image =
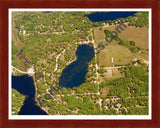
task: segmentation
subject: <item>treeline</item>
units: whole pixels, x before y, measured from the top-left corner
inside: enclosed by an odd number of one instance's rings
[[[135,47],[135,42],[133,41],[121,40],[117,43],[120,45],[124,45],[122,46],[128,47],[131,52],[138,52],[142,49],[140,48],[136,46]]]
[[[126,21],[130,23],[127,25],[132,26],[141,27],[148,26],[149,22],[149,13],[147,12],[139,12],[137,13],[136,13],[134,17],[130,17],[126,18]]]
[[[98,91],[98,85],[90,82],[86,82],[77,87],[74,87],[73,90],[76,90],[74,91],[78,94],[93,93],[97,93]]]
[[[120,39],[118,36],[114,36],[112,35],[110,30],[106,30],[105,28],[104,32],[106,36],[106,38],[111,38],[113,41],[113,39],[119,42],[118,43],[118,44],[126,47],[129,48],[130,51],[136,53],[134,52],[138,52],[142,49],[141,48],[136,46],[135,47],[136,43],[135,41],[129,41]],[[105,42],[100,42],[102,43],[98,44],[98,48],[101,50],[103,50],[105,47],[106,46],[108,45],[108,42],[103,43]]]
[[[126,18],[119,18],[115,20],[109,20],[105,22],[108,23],[110,25],[117,24],[121,22],[126,23],[124,22],[128,22],[128,25],[131,26],[141,27],[148,26],[149,22],[149,12],[145,11],[147,12],[140,11],[135,14],[133,15],[135,16],[130,16]]]

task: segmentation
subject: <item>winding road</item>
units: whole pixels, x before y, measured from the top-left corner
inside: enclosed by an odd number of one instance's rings
[[[56,60],[56,66],[54,70],[54,72],[56,72],[58,67],[58,60],[62,53],[63,53],[67,50],[65,48],[61,53],[57,55]]]

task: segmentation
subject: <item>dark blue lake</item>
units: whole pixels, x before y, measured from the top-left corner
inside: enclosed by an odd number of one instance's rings
[[[12,76],[12,88],[16,90],[21,94],[25,96],[25,99],[22,107],[21,108],[20,112],[17,114],[22,115],[47,115],[47,113],[43,111],[40,107],[36,105],[35,96],[35,87],[34,82],[32,77],[28,75],[25,75],[21,76]]]
[[[83,83],[85,82],[85,77],[87,72],[88,64],[92,59],[94,56],[94,51],[93,47],[92,47],[89,45],[79,45],[75,54],[76,54],[77,58],[78,59],[67,66],[66,67],[62,72],[62,73],[59,79],[59,85],[63,87],[70,88],[72,88],[78,86]]]
[[[98,22],[110,20],[115,20],[119,18],[125,18],[131,16],[132,16],[138,11],[118,11],[120,12],[117,11],[115,12],[98,12],[84,15],[86,16],[93,22]]]

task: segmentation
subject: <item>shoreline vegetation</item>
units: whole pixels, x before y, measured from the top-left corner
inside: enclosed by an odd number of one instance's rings
[[[14,15],[13,20],[18,28],[14,28],[17,33],[16,34],[18,38],[21,42],[17,43],[15,39],[12,39],[12,65],[19,69],[24,70],[24,61],[17,57],[16,55],[23,47],[23,54],[31,63],[27,65],[27,68],[34,66],[35,75],[33,75],[36,92],[35,97],[38,106],[50,115],[127,115],[148,115],[149,110],[148,109],[148,64],[143,61],[143,56],[148,54],[148,49],[140,47],[135,53],[129,52],[129,45],[133,46],[137,46],[137,42],[128,42],[123,39],[125,38],[118,35],[118,39],[109,43],[103,50],[102,48],[104,47],[102,42],[105,38],[105,36],[101,38],[102,41],[97,41],[97,28],[105,35],[103,29],[110,29],[114,28],[114,25],[119,25],[119,19],[128,23],[127,28],[131,26],[139,27],[143,28],[148,26],[148,22],[146,22],[148,13],[144,12],[138,12],[133,16],[121,19],[122,18],[112,21],[92,23],[87,17],[82,17],[86,12],[53,12],[49,13],[35,12],[12,12]],[[77,87],[71,88],[64,88],[59,87],[59,82],[58,80],[63,70],[69,62],[71,62],[76,59],[75,52],[81,41],[84,44],[92,44],[95,50],[102,49],[100,53],[89,64],[85,83]],[[110,52],[112,54],[107,56],[109,62],[110,66],[100,65],[104,60],[99,57],[105,58],[105,54],[114,46],[115,47],[124,49],[124,54],[136,54],[137,57],[127,60],[123,54],[118,56],[116,52]],[[61,53],[62,53],[57,62],[58,62],[57,70],[53,72],[56,67],[56,57]],[[108,67],[115,67],[115,69],[107,68]],[[118,67],[120,62],[122,67]],[[99,48],[97,43],[101,44]],[[22,46],[18,44],[22,42]],[[16,71],[15,75],[19,75]],[[122,44],[118,43],[119,40]],[[16,101],[18,105],[18,100]]]
[[[14,115],[18,115],[18,111],[19,112],[21,107],[23,104],[23,102],[25,98],[26,97],[22,95],[14,89],[12,89],[12,114]]]

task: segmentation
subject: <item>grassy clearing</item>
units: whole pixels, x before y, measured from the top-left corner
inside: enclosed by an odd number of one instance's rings
[[[105,73],[104,78],[106,80],[114,79],[118,78],[123,77],[123,76],[118,69],[112,69],[112,77],[108,77],[107,73],[106,75]]]
[[[146,60],[147,61],[149,60],[148,56],[148,52],[146,50],[146,53],[138,54],[140,53],[133,53],[126,47],[122,46],[116,43],[118,42],[114,41],[113,42],[109,44],[109,45],[104,48],[106,49],[101,50],[99,54],[98,53],[99,64],[97,65],[101,66],[110,67],[110,66],[123,65],[128,64],[129,62],[134,60],[134,58],[140,59],[142,58]],[[111,60],[111,59],[113,56],[113,64]]]
[[[102,95],[100,96],[102,97],[106,97],[108,95],[109,91],[112,87],[113,86],[110,86],[106,87],[102,89],[100,90],[102,91],[100,91]]]
[[[12,41],[14,41],[16,47],[20,48],[19,49],[23,48],[24,44],[19,38],[17,35],[19,35],[16,33],[19,33],[19,29],[15,28],[16,27],[15,24],[15,20],[17,20],[15,17],[17,13],[16,12],[12,12],[12,34],[11,32],[12,36]]]
[[[94,28],[95,36],[95,42],[96,44],[101,42],[104,41],[105,37],[104,30],[105,29],[99,30],[99,28]]]
[[[123,65],[129,63],[132,59],[133,61],[134,55],[133,57],[131,51],[127,48],[123,46],[121,46],[117,44],[109,44],[105,49],[101,50],[99,54],[98,53],[99,62],[99,66],[103,66],[107,67],[117,65]],[[111,59],[113,56],[113,64],[111,60]]]
[[[135,41],[136,42],[136,46],[140,47],[141,48],[148,49],[148,43],[149,45],[148,40],[148,36],[149,38],[148,32],[148,28],[146,27],[141,28],[137,28],[132,26],[128,27],[123,31],[123,32],[119,34],[119,37],[125,40],[131,41]]]
[[[111,80],[116,79],[122,77],[124,77],[120,72],[118,69],[110,69],[112,72],[112,76],[110,76],[109,77],[108,72],[103,75],[105,76],[100,76],[99,74],[99,82],[101,83],[107,80]],[[106,71],[108,71],[107,69]]]

